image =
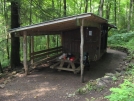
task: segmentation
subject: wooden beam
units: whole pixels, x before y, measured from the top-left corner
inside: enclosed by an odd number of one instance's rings
[[[56,32],[51,31],[47,32],[41,31],[28,31],[27,34],[27,36],[36,36],[49,35],[58,35],[62,32],[60,31],[54,31]],[[15,35],[16,37],[20,37],[23,36],[23,33],[19,32],[16,32]]]
[[[25,71],[25,75],[29,74],[28,73],[28,69],[27,60],[27,38],[26,31],[22,32],[24,33],[23,36],[23,63]]]
[[[30,41],[31,45],[31,53],[29,54],[34,53],[34,36],[31,36],[31,43]],[[35,63],[34,62],[34,58],[32,59],[31,60],[31,64]]]
[[[100,24],[96,22],[91,21],[91,20],[86,19],[82,19],[84,20],[83,26],[90,27],[95,27],[100,28]],[[82,24],[81,19],[76,19],[76,26],[81,26]]]
[[[83,31],[84,19],[82,19],[82,23],[80,29],[81,40],[80,49],[80,60],[81,74],[81,81],[83,84],[84,80],[84,71],[83,58],[83,53],[84,39],[84,32]]]

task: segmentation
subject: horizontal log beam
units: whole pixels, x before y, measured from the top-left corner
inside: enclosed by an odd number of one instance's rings
[[[60,51],[62,51],[62,49],[57,49],[59,50],[54,50],[46,53],[35,55],[37,56],[31,56],[31,59],[36,59],[34,58],[42,57],[43,55],[43,57],[51,54],[56,53]]]
[[[30,54],[31,56],[34,55],[46,52],[58,49],[62,49],[62,46],[54,48],[53,48],[40,51],[35,52]]]
[[[54,32],[50,32],[36,31],[28,31],[27,34],[27,36],[36,36],[49,35],[58,35],[62,33],[60,32],[56,32],[58,31]],[[17,37],[22,37],[23,35],[23,33],[21,32],[16,32],[15,35]]]

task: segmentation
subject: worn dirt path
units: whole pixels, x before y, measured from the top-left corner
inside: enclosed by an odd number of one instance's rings
[[[6,84],[5,88],[1,89],[0,87],[0,101],[86,101],[85,98],[89,98],[92,96],[101,96],[102,93],[92,94],[80,95],[76,95],[78,96],[68,98],[67,95],[74,92],[79,88],[83,86],[90,80],[92,80],[103,77],[105,74],[106,73],[114,73],[116,68],[120,65],[118,64],[123,61],[123,60],[126,56],[126,54],[122,52],[110,49],[108,49],[107,54],[104,55],[99,61],[92,63],[90,68],[88,72],[87,70],[85,73],[85,83],[81,83],[80,76],[80,74],[74,74],[71,72],[67,72],[63,71],[59,72],[55,70],[53,70],[49,68],[44,67],[40,67],[39,69],[34,70],[31,74],[26,77],[23,76],[23,74],[16,74],[16,78],[12,79],[12,81],[7,84]]]

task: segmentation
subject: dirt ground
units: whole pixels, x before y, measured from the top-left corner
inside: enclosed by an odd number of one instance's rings
[[[95,80],[95,79],[103,77],[105,74],[106,73],[114,73],[116,68],[118,67],[120,62],[122,62],[125,57],[127,56],[125,53],[118,51],[110,49],[108,49],[106,54],[98,61],[96,62],[92,62],[90,67],[89,71],[85,71],[85,75],[84,77],[85,83],[81,83],[80,74],[75,74],[72,72],[61,71],[53,70],[47,67],[42,66],[37,69],[33,70],[30,75],[29,75],[26,77],[22,75],[24,74],[18,73],[14,76],[17,76],[14,78],[9,82],[6,85],[2,90],[0,87],[0,101],[88,101],[85,99],[89,99],[92,97],[96,98],[100,98],[109,93],[109,92],[108,88],[112,86],[110,85],[109,86],[109,87],[105,89],[101,92],[90,92],[86,94],[82,95],[76,95],[72,97],[68,97],[68,94],[72,94],[73,93],[79,88],[83,86],[90,80]],[[103,100],[95,100],[98,101],[105,101]],[[114,85],[113,86],[117,86],[115,85]]]

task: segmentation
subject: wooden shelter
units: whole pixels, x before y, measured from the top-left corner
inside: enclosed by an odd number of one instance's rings
[[[36,58],[43,57],[43,61],[47,61],[52,59],[60,55],[64,52],[69,53],[67,52],[74,54],[79,60],[81,73],[82,83],[83,81],[83,68],[84,70],[83,59],[84,53],[89,53],[89,58],[91,61],[95,61],[101,58],[102,55],[106,52],[107,44],[107,40],[108,30],[112,28],[117,28],[113,25],[107,23],[109,22],[105,19],[95,15],[91,13],[84,13],[86,14],[82,14],[74,16],[66,17],[41,23],[24,27],[15,28],[8,31],[12,34],[15,34],[17,37],[22,36],[23,38],[23,55],[24,67],[27,74],[28,67],[27,60],[27,36],[30,37],[31,37],[30,50],[30,56],[31,64],[34,64],[34,59]],[[56,34],[54,33],[59,33],[61,36],[62,41],[61,42],[62,46],[60,47],[56,47],[51,49],[43,50],[36,52],[34,50],[34,36],[45,35],[47,35],[48,37],[48,42],[49,44],[49,35]],[[52,67],[56,66],[57,65],[61,67],[63,64],[63,63],[68,61],[67,59],[66,61],[59,63],[53,65]],[[72,62],[69,62],[71,66],[74,67],[74,63],[73,65]],[[63,69],[63,68],[60,70],[70,70],[71,72],[71,69]],[[52,55],[50,55],[54,53],[58,53],[59,54]],[[77,68],[73,68],[74,71]]]

